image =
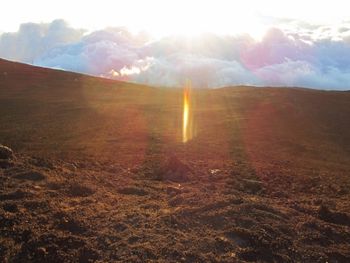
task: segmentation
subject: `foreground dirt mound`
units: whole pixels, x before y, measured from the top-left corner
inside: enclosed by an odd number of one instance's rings
[[[176,156],[172,155],[167,161],[163,163],[157,172],[159,173],[159,178],[163,179],[161,180],[166,180],[174,182],[186,182],[190,180],[189,176],[192,172],[190,168],[177,158]]]
[[[11,149],[8,147],[0,144],[0,159],[9,159],[13,157],[13,153],[12,149]]]
[[[216,169],[202,170],[202,176],[198,177],[193,176],[189,181],[181,179],[181,183],[168,176],[178,175],[176,171],[190,171],[185,162],[170,159],[164,171],[166,180],[148,180],[130,172],[131,169],[114,169],[89,162],[68,162],[60,160],[40,160],[26,156],[17,156],[13,166],[0,169],[0,262],[113,262],[117,261],[134,262],[327,262],[350,262],[349,195],[341,195],[330,198],[324,195],[301,193],[293,197],[287,189],[281,189],[277,196],[268,194],[266,182],[254,179],[236,167],[225,170]],[[293,186],[300,183],[294,180]]]
[[[8,168],[14,165],[13,160],[12,160],[14,157],[12,149],[11,149],[8,147],[0,144],[0,169]]]

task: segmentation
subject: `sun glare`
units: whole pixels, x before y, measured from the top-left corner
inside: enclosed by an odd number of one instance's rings
[[[220,34],[232,34],[249,33],[251,36],[259,38],[264,33],[264,29],[257,19],[257,18],[253,11],[242,7],[239,13],[237,9],[233,12],[229,9],[225,10],[213,5],[211,1],[210,4],[206,2],[201,3],[200,7],[194,2],[189,2],[184,5],[176,5],[172,6],[173,13],[167,13],[167,16],[159,15],[150,17],[147,22],[135,20],[134,23],[134,28],[147,27],[147,31],[151,32],[155,37],[162,37],[168,35],[174,35],[193,36],[209,32]]]
[[[188,80],[184,88],[183,101],[183,125],[182,130],[183,134],[182,138],[182,142],[185,143],[192,139],[192,130],[190,118],[191,104],[190,91],[191,93],[191,82],[189,81]]]
[[[247,33],[255,37],[260,37],[266,26],[276,18],[297,19],[314,23],[321,23],[341,21],[346,20],[348,16],[348,3],[344,0],[338,0],[318,2],[300,0],[288,1],[266,0],[267,1],[249,0],[243,1],[219,0],[193,1],[185,0],[169,1],[151,0],[147,1],[137,0],[120,1],[116,0],[105,0],[101,2],[89,1],[84,2],[84,11],[79,15],[75,12],[83,7],[81,1],[74,1],[64,0],[57,2],[35,0],[36,6],[40,6],[39,10],[32,8],[32,1],[21,1],[22,8],[18,8],[17,1],[7,1],[6,8],[7,12],[0,17],[0,31],[6,32],[11,31],[16,31],[19,25],[24,22],[47,22],[57,18],[61,18],[69,22],[72,26],[84,28],[91,31],[113,26],[125,26],[132,31],[146,31],[156,37],[175,34],[192,35],[207,32],[222,34],[232,34]],[[16,16],[10,15],[15,12]]]

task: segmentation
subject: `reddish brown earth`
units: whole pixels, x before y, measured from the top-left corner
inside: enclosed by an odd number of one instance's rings
[[[350,92],[321,91],[304,89],[235,87],[211,90],[201,89],[192,91],[194,138],[184,145],[181,141],[182,109],[182,90],[150,87],[46,69],[0,60],[0,144],[9,146],[14,152],[13,156],[0,155],[0,262],[7,262],[290,262],[350,262]]]

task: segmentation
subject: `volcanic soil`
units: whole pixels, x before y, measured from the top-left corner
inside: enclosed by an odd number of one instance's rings
[[[182,128],[183,90],[152,87],[91,77],[68,72],[46,69],[0,60],[0,197],[0,262],[340,262],[350,262],[350,93],[293,88],[230,87],[210,90],[206,89],[191,90],[191,109],[193,138],[186,143],[182,143]]]

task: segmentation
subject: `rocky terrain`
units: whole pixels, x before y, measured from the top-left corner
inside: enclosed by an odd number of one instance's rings
[[[350,122],[350,93],[316,91],[300,89],[256,88],[241,87],[196,91],[193,96],[194,118],[196,125],[194,138],[186,144],[181,143],[181,90],[161,89],[98,79],[76,74],[32,67],[0,60],[0,72],[6,72],[0,79],[0,253],[0,262],[335,262],[350,262]]]

